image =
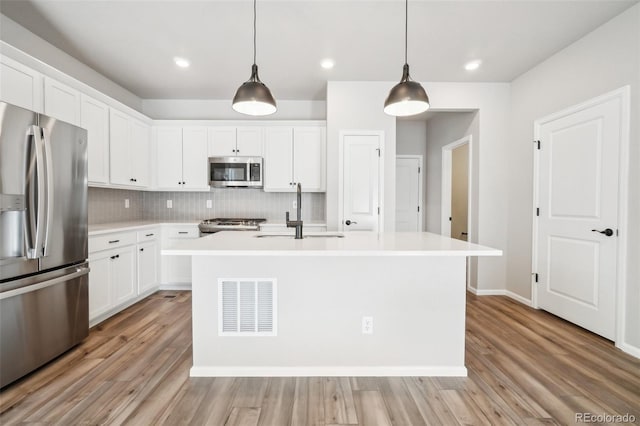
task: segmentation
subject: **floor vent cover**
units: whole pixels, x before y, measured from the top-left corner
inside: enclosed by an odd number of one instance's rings
[[[276,322],[276,279],[218,279],[218,330],[220,336],[275,336],[277,331]]]

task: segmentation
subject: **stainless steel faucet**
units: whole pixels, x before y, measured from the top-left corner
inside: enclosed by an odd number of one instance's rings
[[[296,208],[297,217],[295,221],[289,221],[289,211],[286,212],[286,227],[295,227],[295,239],[303,239],[303,222],[301,219],[301,184],[297,182],[297,210]]]

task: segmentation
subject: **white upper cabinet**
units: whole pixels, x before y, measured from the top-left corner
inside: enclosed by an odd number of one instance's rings
[[[81,125],[81,96],[80,92],[49,77],[45,77],[44,83],[44,114],[63,121],[76,125]]]
[[[148,187],[150,174],[150,159],[151,127],[143,122],[132,118],[130,122],[131,130],[131,169],[134,182],[134,186],[141,187]]]
[[[296,190],[297,183],[301,184],[303,192],[324,192],[326,188],[326,151],[325,128],[316,126],[302,127],[271,127],[266,129],[264,147],[265,151],[264,164],[264,190],[268,192],[292,192]]]
[[[263,155],[262,142],[262,136],[263,128],[254,126],[246,126],[242,127],[209,127],[208,156],[257,156],[259,157]]]
[[[157,161],[157,188],[162,189],[170,189],[174,190],[187,189],[209,190],[207,176],[208,159],[207,154],[207,127],[155,127],[155,134]]]
[[[89,183],[105,184],[109,184],[109,107],[105,104],[83,94],[81,97],[81,121],[80,126],[88,131],[88,177]]]
[[[147,187],[149,182],[150,130],[149,126],[120,111],[111,108],[109,124],[110,132],[110,184],[138,187]]]
[[[209,190],[208,181],[208,166],[207,143],[207,127],[185,127],[182,131],[182,158],[183,188],[188,189],[200,189]]]
[[[15,61],[2,55],[0,57],[0,100],[27,109],[38,112],[43,112],[43,76],[38,72]]]

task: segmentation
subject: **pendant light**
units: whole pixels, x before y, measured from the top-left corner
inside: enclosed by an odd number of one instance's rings
[[[403,74],[400,82],[392,88],[384,104],[384,113],[394,116],[409,116],[418,114],[426,111],[429,107],[429,99],[423,87],[417,82],[411,80],[409,73],[409,66],[407,60],[408,18],[408,0],[405,0],[405,63],[403,67]]]
[[[256,0],[253,1],[253,14],[254,18],[253,25],[253,62],[250,79],[242,84],[238,89],[234,97],[232,106],[235,111],[245,114],[255,116],[260,116],[273,114],[277,109],[275,100],[267,86],[260,81],[258,74],[258,67],[256,64]]]

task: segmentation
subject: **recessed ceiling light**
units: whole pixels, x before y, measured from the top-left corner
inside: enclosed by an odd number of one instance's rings
[[[182,68],[186,68],[190,66],[190,62],[186,59],[178,57],[175,57],[174,60],[175,64],[180,67]]]
[[[334,67],[335,63],[332,59],[330,59],[326,58],[328,59],[323,59],[321,63],[321,67],[325,69],[331,69]]]
[[[464,67],[467,71],[471,71],[475,70],[479,68],[482,62],[481,60],[476,60],[468,62],[464,65]]]

